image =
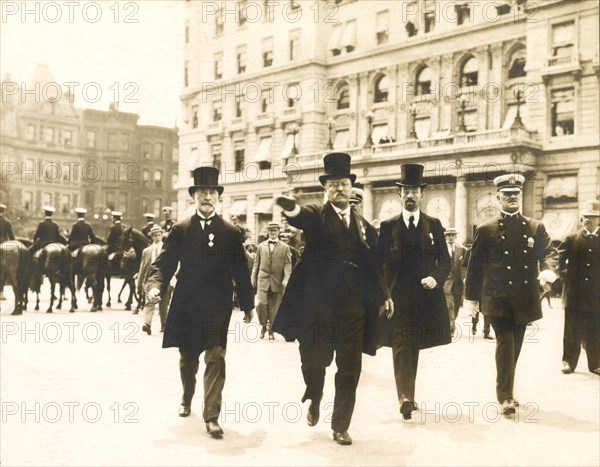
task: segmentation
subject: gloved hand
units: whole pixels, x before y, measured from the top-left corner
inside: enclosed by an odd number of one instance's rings
[[[296,201],[294,198],[286,196],[280,196],[275,199],[276,204],[278,204],[283,210],[288,211],[292,211],[296,206]]]

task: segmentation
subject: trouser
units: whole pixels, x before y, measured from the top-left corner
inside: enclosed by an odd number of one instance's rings
[[[415,392],[419,353],[419,349],[414,342],[414,326],[398,320],[392,323],[392,349],[394,372],[398,399],[401,405],[404,400],[408,400],[414,403],[415,399]]]
[[[589,372],[600,367],[600,313],[596,312],[589,312],[565,310],[565,318],[563,344],[563,361],[568,362],[572,369],[576,368],[580,354],[582,342],[585,342],[585,346]]]
[[[203,418],[205,422],[217,420],[220,413],[222,398],[222,391],[224,386],[226,373],[225,358],[226,349],[220,346],[215,346],[204,351],[205,370],[204,375],[204,399]],[[196,376],[199,366],[199,360],[200,352],[180,348],[180,372],[183,389],[182,404],[190,406],[195,391],[196,383]]]
[[[497,372],[496,389],[498,402],[502,403],[504,400],[514,398],[513,392],[516,364],[522,347],[526,326],[514,323],[512,320],[500,317],[490,317],[491,324],[494,330],[496,337],[496,349],[495,356]]]
[[[456,317],[457,317],[460,305],[459,304],[457,308],[457,301],[455,296],[451,292],[445,293],[445,297],[447,306],[449,319],[450,329],[454,331]]]
[[[302,371],[306,387],[302,402],[308,399],[319,402],[322,398],[326,368],[333,362],[334,351],[337,370],[335,377],[335,392],[332,422],[332,430],[339,432],[344,432],[348,430],[355,405],[356,391],[361,372],[364,325],[364,315],[345,322],[328,323],[329,325],[316,327],[301,339],[299,348],[302,366]]]
[[[490,329],[490,318],[487,316],[483,315],[484,325],[483,329],[483,333],[485,336],[489,335]],[[473,333],[475,333],[477,325],[479,321],[479,318],[480,312],[478,312],[472,317]]]
[[[268,332],[271,333],[274,320],[280,304],[283,292],[273,292],[270,286],[268,290],[258,290],[258,302],[257,310],[259,322],[261,326],[266,327],[268,320],[269,326]]]
[[[163,330],[166,324],[167,315],[171,297],[173,291],[173,287],[168,286],[167,290],[158,303],[159,310],[159,314],[161,325],[161,327]],[[156,304],[157,303],[150,304],[147,300],[143,308],[144,313],[144,322],[146,325],[151,326],[152,321]]]

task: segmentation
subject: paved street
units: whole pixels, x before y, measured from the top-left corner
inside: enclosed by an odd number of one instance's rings
[[[176,416],[181,393],[177,349],[161,350],[160,324],[156,314],[151,337],[141,332],[142,315],[133,315],[116,303],[116,284],[113,288],[113,308],[90,314],[81,294],[82,309],[72,314],[59,310],[49,315],[30,306],[23,316],[12,316],[12,289],[5,287],[6,301],[0,302],[1,346],[0,358],[2,417],[0,440],[2,466],[33,465],[129,465],[142,466],[175,465],[600,465],[600,379],[587,372],[585,352],[574,375],[560,373],[563,314],[559,299],[553,299],[553,310],[544,305],[545,318],[529,328],[518,368],[516,393],[521,405],[517,418],[501,418],[495,399],[494,344],[468,333],[470,319],[463,313],[459,318],[461,336],[452,345],[421,352],[416,398],[422,408],[408,423],[402,421],[397,408],[390,349],[382,349],[375,358],[365,356],[353,421],[349,431],[355,442],[351,447],[339,446],[332,441],[329,419],[332,412],[334,367],[328,371],[320,423],[313,428],[306,426],[306,404],[299,403],[304,389],[296,344],[285,343],[279,335],[274,343],[258,339],[259,324],[243,325],[241,312],[234,312],[229,338],[224,406],[220,420],[226,436],[220,441],[207,436],[201,416],[202,385],[200,380],[189,419]]]

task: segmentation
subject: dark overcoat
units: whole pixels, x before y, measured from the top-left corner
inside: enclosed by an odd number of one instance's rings
[[[550,239],[543,224],[537,220],[519,214],[512,217],[497,216],[479,225],[475,232],[467,270],[465,295],[466,299],[480,302],[480,310],[485,316],[503,317],[521,325],[540,319],[542,314],[537,276],[540,270],[556,268],[556,251],[552,248]]]
[[[82,220],[79,220],[73,224],[72,228],[69,234],[68,241],[70,249],[75,249],[86,244],[95,243],[96,237],[90,224]]]
[[[163,296],[178,265],[180,267],[168,314],[162,347],[178,347],[200,352],[215,346],[227,347],[227,332],[232,312],[234,282],[241,310],[248,311],[254,309],[254,296],[244,251],[242,234],[236,227],[217,216],[212,217],[210,225],[203,229],[198,214],[175,224],[162,246],[161,252],[154,264],[145,286],[146,292],[153,288],[159,288]]]
[[[395,313],[391,320],[382,319],[381,345],[391,346],[391,326],[401,326],[412,335],[413,347],[421,349],[447,344],[451,341],[448,311],[443,289],[444,284],[451,267],[451,262],[444,236],[444,230],[439,219],[430,216],[421,211],[417,228],[420,238],[415,251],[406,243],[404,223],[401,213],[381,223],[378,245],[379,260],[383,266],[385,280],[394,300]],[[435,288],[428,290],[420,286],[420,280],[430,276],[438,282]]]
[[[322,206],[310,205],[302,207],[299,215],[287,219],[291,225],[304,231],[306,241],[304,250],[297,265],[292,272],[273,326],[274,331],[283,335],[288,342],[310,337],[316,323],[334,321],[338,318],[340,295],[345,292],[337,286],[334,279],[348,267],[344,262],[344,253],[340,248],[342,241],[335,226],[340,223],[339,217],[329,202]],[[351,209],[351,225],[358,230],[360,241],[358,254],[360,265],[359,273],[363,287],[360,292],[366,313],[366,317],[363,332],[363,353],[375,355],[377,348],[377,325],[379,308],[389,296],[376,261],[376,230],[361,216]]]
[[[571,312],[589,312],[600,313],[600,295],[598,288],[600,281],[600,236],[587,234],[582,230],[568,236],[560,247],[560,269],[565,271],[563,287],[563,304],[566,311]]]
[[[51,243],[63,243],[63,239],[60,233],[59,227],[51,218],[47,218],[39,223],[33,238],[34,241],[39,248],[42,248]]]
[[[14,240],[14,235],[11,223],[2,215],[0,215],[0,243],[9,240]]]
[[[110,253],[117,251],[119,246],[119,241],[122,235],[124,228],[123,224],[119,221],[114,223],[110,228],[107,237],[107,252]]]

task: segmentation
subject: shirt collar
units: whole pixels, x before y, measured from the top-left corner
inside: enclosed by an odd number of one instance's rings
[[[196,211],[198,216],[199,216],[200,220],[204,221],[207,220],[212,219],[216,214],[217,213],[213,210],[211,214],[207,217],[204,216],[200,211]]]
[[[583,229],[586,236],[593,235],[598,235],[598,234],[600,227],[598,227],[593,231],[595,232],[591,232],[586,228],[584,227]]]
[[[407,210],[403,208],[402,211],[402,217],[407,227],[409,226],[409,219],[412,215],[414,218],[414,223],[415,227],[418,225],[420,217],[420,209],[417,209],[417,210],[413,212],[407,211]]]
[[[77,222],[82,222],[86,219],[82,218],[79,218],[78,217]]]
[[[509,213],[505,211],[501,210],[502,216],[505,217],[515,217],[519,215],[520,214],[520,210],[517,211],[513,213]]]
[[[331,205],[336,212],[337,214],[341,216],[341,213],[344,213],[349,219],[350,214],[351,206],[349,205],[344,209],[343,210],[332,204]]]

